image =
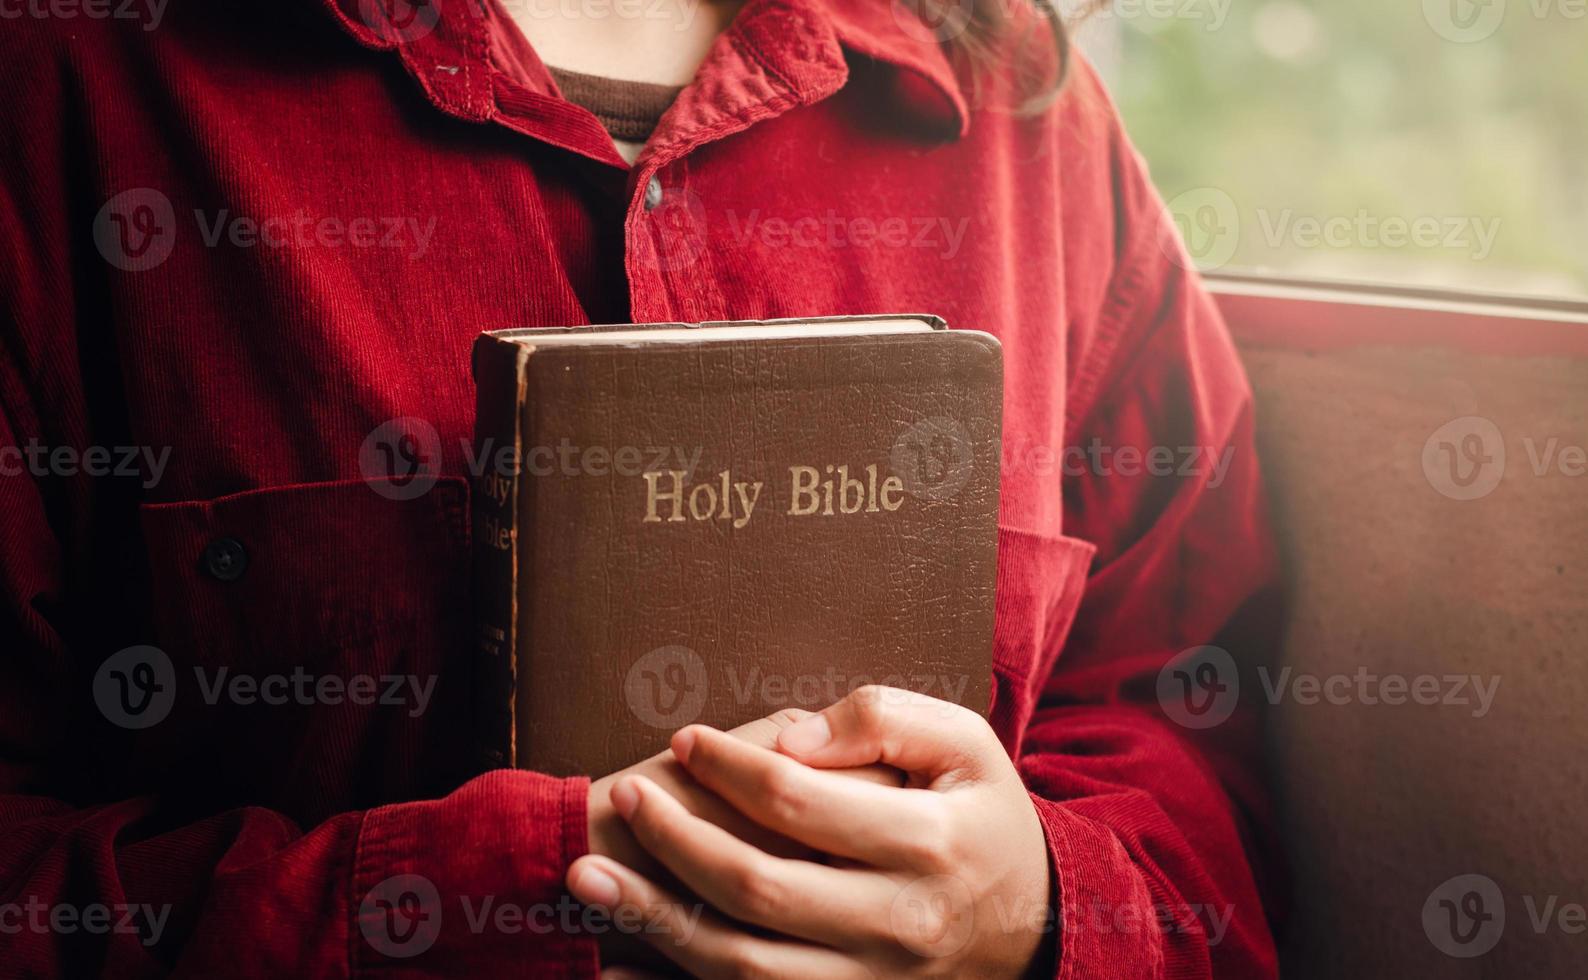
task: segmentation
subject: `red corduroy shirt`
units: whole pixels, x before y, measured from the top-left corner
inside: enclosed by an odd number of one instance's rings
[[[631,169],[589,112],[567,102],[496,0],[384,11],[386,2],[14,5],[0,34],[0,208],[0,794],[0,973],[56,975],[593,974],[597,945],[562,892],[564,869],[586,849],[586,780],[461,770],[468,725],[470,343],[482,328],[920,311],[999,336],[1007,359],[993,725],[1024,774],[1046,833],[1060,925],[1049,966],[1059,977],[1266,977],[1276,970],[1263,863],[1268,832],[1248,715],[1203,732],[1178,725],[1155,698],[1161,668],[1184,649],[1219,642],[1240,653],[1261,645],[1275,571],[1253,443],[1252,399],[1230,341],[1091,68],[1077,61],[1063,98],[1034,117],[1011,113],[1020,58],[1051,59],[1037,29],[1021,31],[975,86],[923,25],[888,0],[750,0]],[[366,439],[392,418],[434,433],[442,475],[414,497],[370,480]],[[408,922],[389,880],[407,874],[434,886],[435,918]],[[386,921],[430,930],[422,953],[380,939]],[[172,684],[154,725],[117,711],[147,708],[161,678]],[[128,647],[156,645],[169,672],[148,673]],[[388,677],[437,681],[391,693]]]

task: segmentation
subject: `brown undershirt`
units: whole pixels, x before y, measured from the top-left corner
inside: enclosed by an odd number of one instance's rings
[[[677,97],[682,87],[608,78],[547,66],[566,100],[590,110],[612,137],[621,154],[631,163],[655,129],[662,115]]]

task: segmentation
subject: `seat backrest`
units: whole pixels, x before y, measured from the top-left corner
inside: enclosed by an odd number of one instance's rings
[[[1510,357],[1453,350],[1358,346],[1312,352],[1246,345],[1243,351],[1258,399],[1260,441],[1291,582],[1290,622],[1278,665],[1268,673],[1270,749],[1281,818],[1293,871],[1293,906],[1284,942],[1287,977],[1576,977],[1588,972],[1582,905],[1588,902],[1588,459],[1588,360],[1566,357]]]

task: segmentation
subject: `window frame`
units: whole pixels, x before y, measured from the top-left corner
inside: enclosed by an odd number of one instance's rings
[[[1220,270],[1201,274],[1235,337],[1244,344],[1322,350],[1371,345],[1448,347],[1493,354],[1588,356],[1588,301],[1440,288],[1399,286],[1365,282]]]

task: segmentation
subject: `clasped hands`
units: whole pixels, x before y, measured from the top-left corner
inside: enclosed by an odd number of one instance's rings
[[[604,977],[633,975],[627,964],[667,962],[694,977],[795,977],[1024,976],[1050,922],[1048,861],[1041,823],[1017,771],[987,722],[969,709],[904,690],[873,686],[858,689],[820,713],[787,710],[727,733],[696,724],[675,732],[669,751],[591,784],[589,854],[572,863],[565,882],[579,902],[608,911],[641,910],[645,927],[602,939]]]

